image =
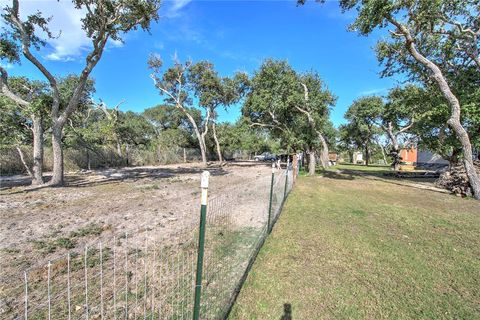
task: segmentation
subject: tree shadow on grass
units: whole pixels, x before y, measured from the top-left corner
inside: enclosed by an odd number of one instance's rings
[[[383,182],[400,186],[430,191],[449,194],[450,192],[444,189],[439,188],[434,185],[436,178],[427,175],[423,176],[420,174],[416,177],[410,177],[407,175],[400,176],[396,173],[392,171],[378,170],[373,170],[369,171],[359,170],[342,169],[338,171],[341,173],[340,175],[347,175],[353,180],[356,178],[362,178],[372,180],[382,181]],[[328,173],[323,176],[329,177]],[[337,172],[336,175],[339,175]]]
[[[338,172],[326,170],[322,170],[318,172],[320,174],[324,177],[332,179],[341,180],[352,180],[356,179],[354,174],[350,173],[347,173],[342,171]]]

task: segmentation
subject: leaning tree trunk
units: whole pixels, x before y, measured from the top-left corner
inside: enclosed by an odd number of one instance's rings
[[[51,180],[49,184],[53,186],[62,186],[64,183],[64,164],[63,160],[64,160],[62,144],[62,126],[54,125],[52,128],[52,138],[53,160],[53,175]]]
[[[19,153],[20,160],[26,171],[29,176],[33,178],[33,175],[27,163],[26,163],[24,154],[21,148],[20,149],[20,145],[16,145],[15,147],[17,151],[18,155]]]
[[[315,175],[316,167],[316,161],[315,154],[314,150],[310,149],[308,153],[309,154],[308,169],[309,172],[308,173],[309,176],[313,176]]]
[[[415,60],[430,70],[432,74],[431,78],[436,82],[440,90],[447,101],[451,109],[451,115],[447,122],[450,127],[452,128],[462,145],[464,158],[463,160],[467,176],[475,198],[480,200],[480,177],[474,166],[473,157],[472,146],[467,132],[460,122],[461,114],[461,107],[458,99],[454,94],[440,68],[433,62],[427,58],[417,50],[415,40],[412,36],[409,29],[397,21],[392,17],[388,17],[388,19],[403,35],[405,39],[405,44],[409,52]]]
[[[220,146],[216,133],[216,127],[215,122],[212,122],[212,130],[217,152],[219,161],[221,164],[223,161],[223,159]]]
[[[209,126],[208,126],[210,114],[210,113],[207,109],[207,114],[205,122],[205,126],[204,130],[200,135],[199,141],[200,143],[202,155],[202,161],[204,166],[208,166],[207,162],[206,149],[207,151],[206,144],[206,136],[208,132]]]
[[[44,148],[44,130],[41,116],[33,115],[32,117],[33,127],[32,132],[33,130],[33,154],[32,181],[32,185],[40,185],[44,183],[43,178],[43,170]]]
[[[381,150],[383,159],[386,166],[386,164],[388,164],[387,156],[386,155],[385,149],[381,144],[380,146]]]
[[[325,139],[322,134],[318,133],[318,136],[320,140],[322,147],[320,154],[320,160],[323,168],[326,169],[329,167],[329,154],[328,145]]]
[[[207,166],[207,165],[206,147],[203,135],[200,132],[195,124],[194,128],[195,134],[197,138],[199,145],[201,153],[202,160],[202,164],[205,166]],[[193,124],[195,122],[192,122],[192,123]],[[193,120],[193,118],[191,119]]]
[[[204,141],[200,134],[198,134],[198,137],[200,148],[202,160],[202,164],[205,166],[207,166],[206,146]]]
[[[196,123],[194,119],[185,109],[181,108],[180,108],[184,113],[187,117],[190,122],[191,123],[198,141],[201,153],[202,161],[203,166],[207,166],[206,146],[204,140],[204,138],[200,132]]]

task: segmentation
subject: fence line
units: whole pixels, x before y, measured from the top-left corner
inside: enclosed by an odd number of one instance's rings
[[[169,241],[164,240],[157,230],[142,234],[116,233],[111,239],[87,245],[80,251],[70,251],[63,257],[50,260],[45,267],[27,269],[18,280],[18,285],[11,285],[0,293],[6,306],[0,315],[2,319],[172,319],[192,319],[194,311],[195,275],[197,268],[197,259],[199,230],[197,225],[182,222],[181,228],[174,230]],[[298,173],[296,168],[285,169],[275,170],[272,178],[268,176],[251,179],[245,182],[256,186],[254,192],[244,183],[236,185],[226,192],[214,194],[206,204],[205,250],[203,260],[204,268],[202,274],[199,319],[223,319],[228,315],[247,273],[270,230],[277,220],[287,196],[293,185],[293,175]],[[258,206],[258,199],[264,199],[263,205]]]

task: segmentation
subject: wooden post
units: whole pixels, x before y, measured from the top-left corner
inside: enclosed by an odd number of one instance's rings
[[[293,172],[292,170],[293,174],[292,176],[293,178],[293,184],[295,183],[297,175],[298,167],[298,158],[297,154],[294,154],[293,157]]]

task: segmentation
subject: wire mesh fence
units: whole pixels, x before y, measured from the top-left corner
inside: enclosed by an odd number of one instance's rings
[[[192,319],[194,315],[195,276],[197,267],[199,229],[197,224],[185,224],[166,237],[155,229],[142,233],[120,233],[107,240],[103,240],[50,261],[43,267],[29,269],[9,281],[9,285],[1,288],[2,309],[0,314],[2,319],[176,319]],[[198,313],[200,319],[222,319],[226,317],[244,280],[246,273],[273,224],[277,220],[286,197],[293,186],[293,174],[297,171],[286,168],[273,171],[272,178],[260,176],[212,195],[207,201],[204,255],[200,301]],[[259,208],[259,197],[264,204]]]

